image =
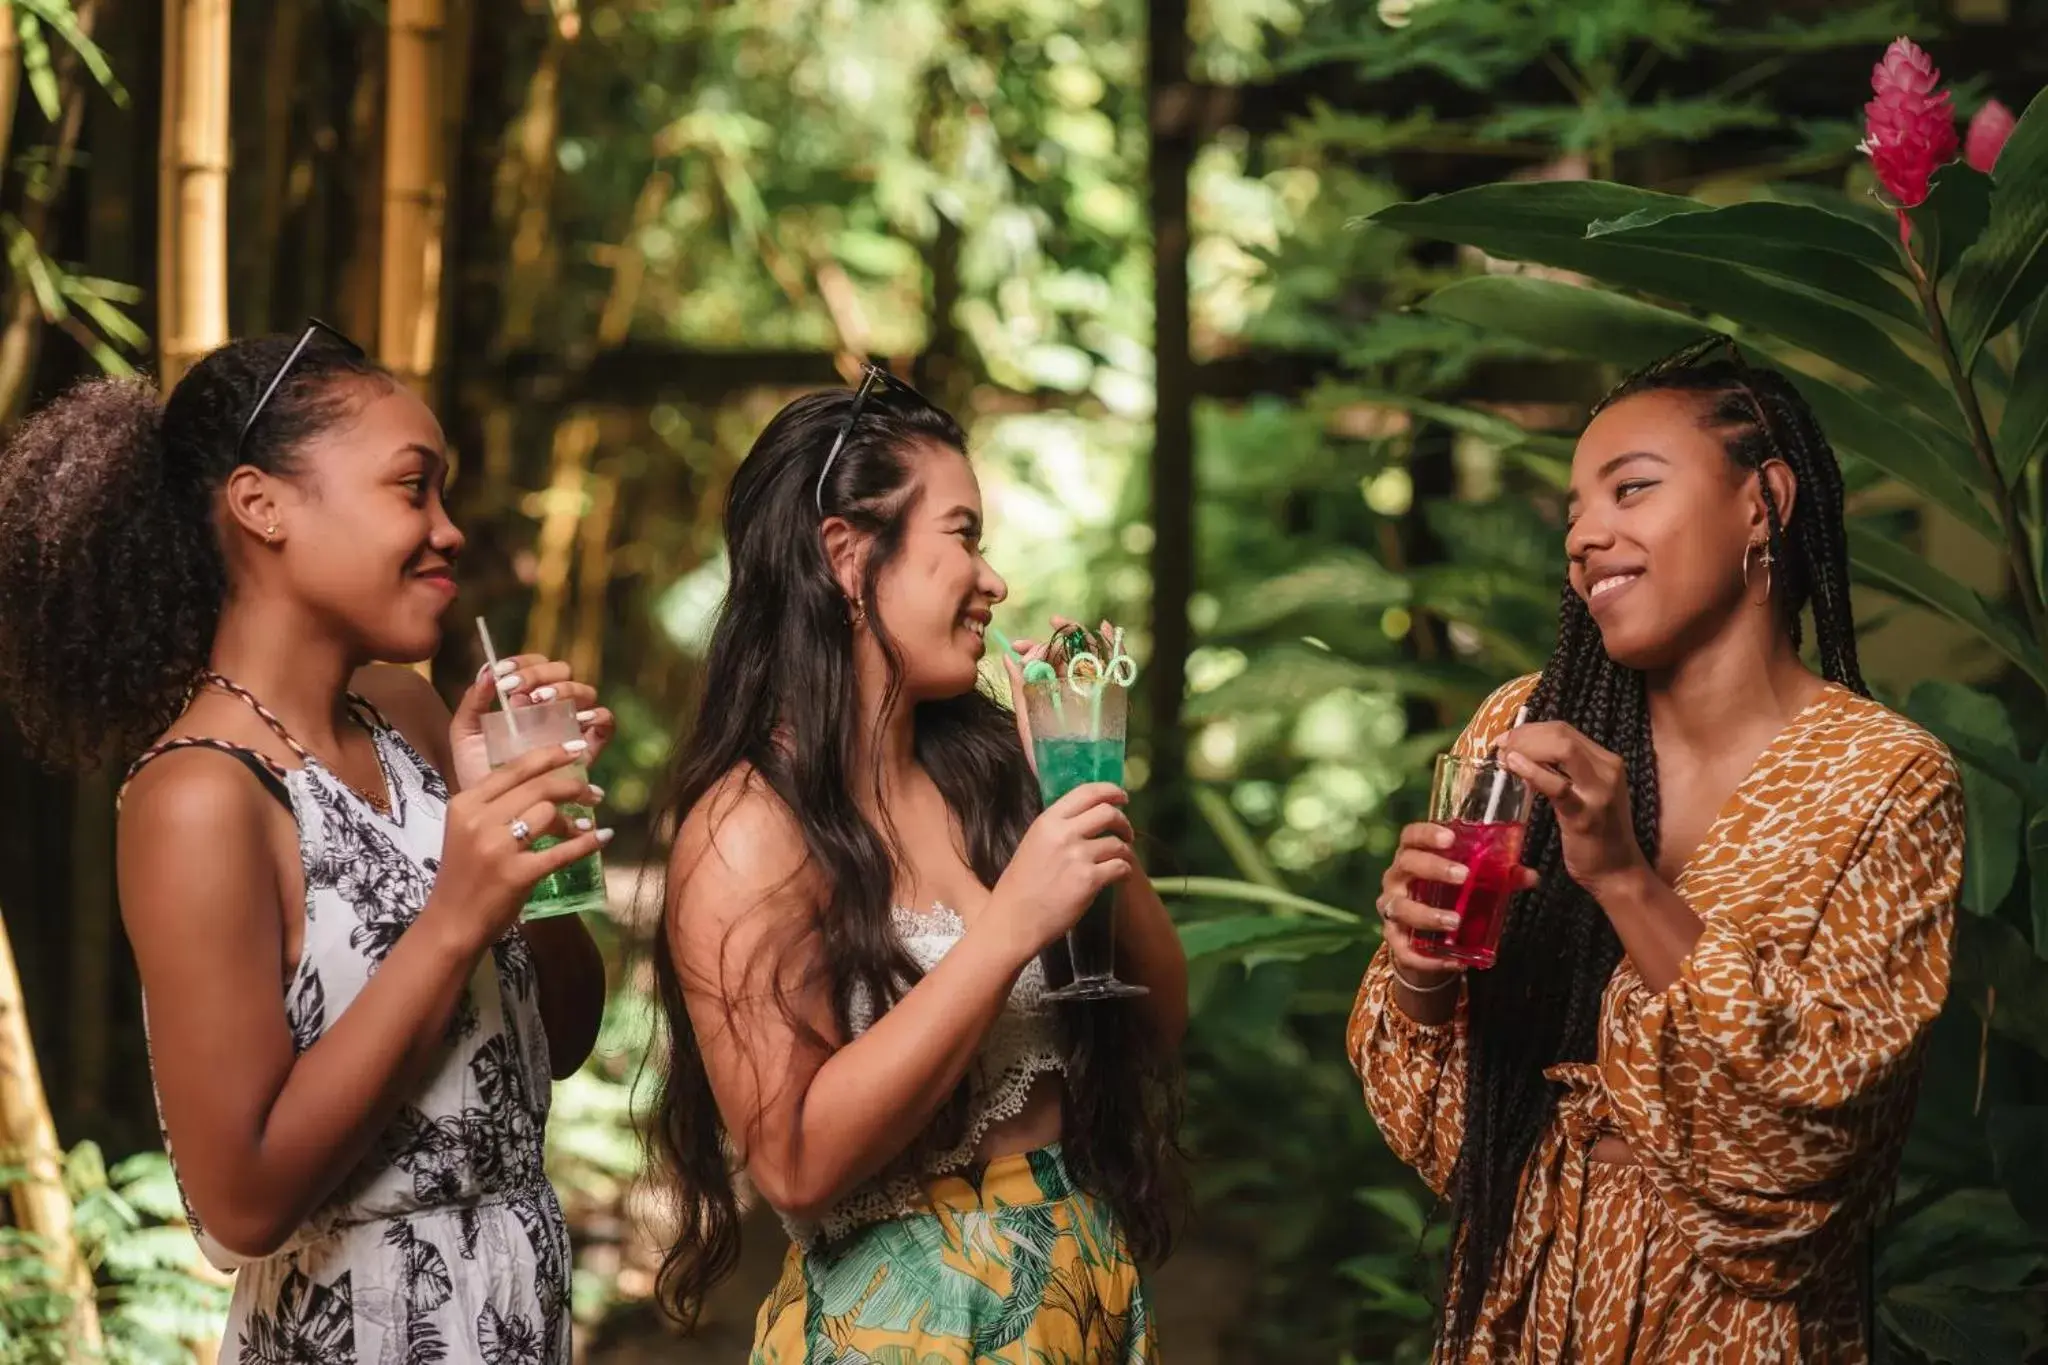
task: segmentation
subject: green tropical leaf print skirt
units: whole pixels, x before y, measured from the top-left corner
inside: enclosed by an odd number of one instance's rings
[[[1151,1365],[1157,1358],[1156,1340],[1139,1274],[1109,1207],[1072,1186],[1056,1145],[994,1162],[926,1184],[926,1208],[859,1230],[828,1247],[790,1250],[780,1281],[758,1315],[752,1365]]]

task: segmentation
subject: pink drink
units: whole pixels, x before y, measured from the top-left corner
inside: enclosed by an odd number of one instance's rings
[[[1441,822],[1453,833],[1454,843],[1442,856],[1468,867],[1468,879],[1461,885],[1417,880],[1410,886],[1413,899],[1437,909],[1459,914],[1458,928],[1447,932],[1419,931],[1413,935],[1417,949],[1424,954],[1481,968],[1493,966],[1509,900],[1513,896],[1526,826],[1520,822],[1483,822],[1453,819]]]

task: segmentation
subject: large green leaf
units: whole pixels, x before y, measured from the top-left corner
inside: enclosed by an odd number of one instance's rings
[[[1952,341],[1967,372],[1983,344],[2008,326],[2048,290],[2048,90],[2038,93],[2008,139],[1993,170],[1989,222],[1983,234],[1965,255],[1957,273],[1951,310]]]
[[[2001,535],[1995,519],[1974,491],[1984,483],[1968,446],[1956,433],[1918,416],[1890,408],[1876,391],[1854,392],[1824,379],[1788,370],[1794,383],[1813,409],[1833,447],[1882,471],[1925,496],[1983,536],[1995,540]]]
[[[1638,366],[1706,334],[1705,325],[1685,315],[1604,290],[1523,276],[1483,276],[1445,286],[1422,305],[1431,312],[1456,317],[1494,333],[1569,354],[1626,367]],[[1882,412],[1868,398],[1826,380],[1793,371],[1793,381],[1812,406],[1832,444],[1920,492],[1987,537],[1999,535],[1995,520],[1972,491],[1980,482],[1969,446],[1953,433],[1886,403]]]
[[[1718,262],[1733,262],[1886,315],[1916,329],[1926,325],[1916,301],[1904,288],[1901,257],[1891,242],[1854,221],[1807,206],[1759,200],[1706,210],[1690,200],[1691,210],[1641,209],[1621,218],[1591,224],[1586,235]]]
[[[2048,328],[2035,327],[2027,341],[2015,369],[2010,396],[1998,430],[1995,443],[2001,475],[2010,488],[2019,482],[2029,462],[2048,453]]]
[[[2048,961],[2048,810],[2036,812],[2028,823],[2026,835],[2026,855],[2029,871],[2029,906],[2034,949],[2037,956]]]
[[[2048,686],[2048,666],[2005,610],[1899,545],[1873,536],[1858,524],[1847,527],[1851,565],[1876,587],[1929,609],[1971,629],[2043,686]]]
[[[2026,1330],[2013,1319],[2012,1310],[1988,1300],[1987,1296],[1949,1286],[1905,1285],[1886,1292],[1877,1309],[1884,1326],[1935,1365],[2011,1365],[2022,1358],[2026,1344]]]
[[[1224,597],[1212,631],[1221,636],[1265,629],[1293,617],[1319,611],[1372,612],[1411,601],[1412,585],[1370,556],[1358,551],[1334,550],[1288,572],[1234,589]]]
[[[1963,915],[1957,922],[1952,967],[1952,997],[1970,1008],[1997,1033],[2030,1049],[2039,1058],[2048,1059],[2048,964],[2035,956],[2026,940],[2000,919]]]
[[[1422,306],[1429,312],[1461,319],[1487,330],[1554,350],[1633,368],[1701,338],[1708,330],[1703,323],[1678,313],[1605,290],[1528,276],[1490,274],[1456,282],[1437,291]]]
[[[1969,247],[1981,236],[1989,217],[1991,177],[1960,160],[1938,169],[1932,178],[1929,195],[1923,203],[1908,212],[1919,245],[1918,258],[1935,278],[1945,278],[1958,264]],[[1914,318],[1924,323],[1916,306]]]
[[[1187,715],[1191,720],[1243,711],[1296,711],[1313,700],[1343,688],[1420,696],[1455,704],[1475,704],[1487,695],[1496,679],[1481,669],[1454,663],[1431,664],[1413,663],[1363,664],[1309,646],[1285,646],[1261,652],[1242,673],[1210,691],[1190,699]]]
[[[1216,899],[1263,905],[1341,925],[1355,926],[1367,923],[1361,915],[1263,883],[1208,877],[1153,878],[1154,887],[1163,898]]]
[[[2048,1238],[2048,1164],[2042,1159],[2048,1155],[2048,1105],[2000,1104],[1994,1106],[1989,1116],[1988,1131],[1998,1178],[2019,1214],[2041,1235]]]
[[[1254,915],[1202,921],[1182,926],[1179,931],[1184,953],[1191,961],[1212,957],[1272,960],[1296,959],[1344,950],[1372,940],[1366,929],[1341,930],[1321,921]]]
[[[2021,800],[2005,784],[1959,755],[1968,819],[1965,874],[1961,894],[1963,906],[1978,915],[1994,915],[2011,888],[2018,871],[2024,810]],[[1962,736],[1974,746],[2011,751],[2019,744],[2004,706],[1995,697],[1951,682],[1932,680],[1917,685],[1907,700],[1906,713],[1940,737]]]
[[[1586,229],[1596,221],[1620,219],[1638,211],[1675,212],[1691,200],[1600,182],[1498,183],[1380,210],[1373,220],[1414,234],[1472,245],[1494,255],[1578,271],[1620,286],[1682,302],[1778,336],[1902,397],[1938,420],[1947,421],[1957,412],[1954,398],[1934,374],[1863,313],[1779,276],[1760,274],[1730,261],[1627,242],[1626,234],[1588,239]]]

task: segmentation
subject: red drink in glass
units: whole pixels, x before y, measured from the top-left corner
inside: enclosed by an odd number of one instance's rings
[[[1452,832],[1454,843],[1443,856],[1468,868],[1467,880],[1459,885],[1417,880],[1410,885],[1413,900],[1460,916],[1457,928],[1449,932],[1417,931],[1413,936],[1418,952],[1482,969],[1493,966],[1509,900],[1514,894],[1526,826],[1520,822],[1484,822],[1449,818],[1441,823]]]

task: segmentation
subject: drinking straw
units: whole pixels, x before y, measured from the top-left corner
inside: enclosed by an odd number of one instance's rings
[[[999,648],[1021,658],[1023,654],[1002,631],[991,621],[986,628],[986,634],[995,641]]]
[[[1487,806],[1482,817],[1481,824],[1490,824],[1494,823],[1504,793],[1507,774],[1505,769],[1496,762],[1494,778]],[[1518,708],[1510,730],[1518,728],[1526,721],[1527,709],[1526,704]]]
[[[485,618],[480,615],[475,619],[490,676],[501,708],[505,711],[510,729],[516,737],[516,712],[510,705],[503,678],[500,674],[498,657],[494,649]]]

